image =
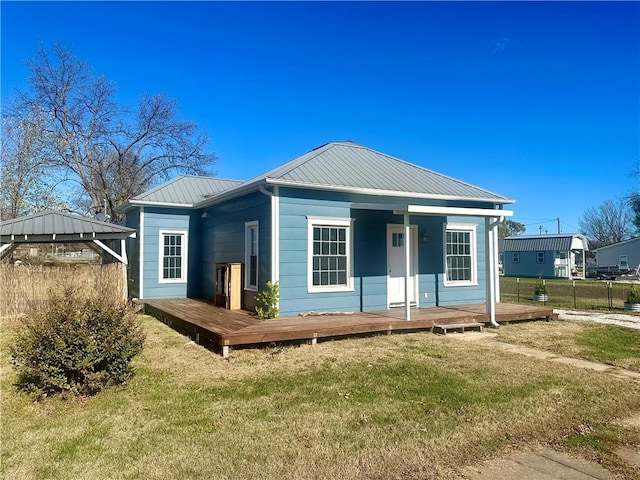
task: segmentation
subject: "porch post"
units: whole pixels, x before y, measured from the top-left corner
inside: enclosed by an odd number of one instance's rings
[[[411,251],[412,246],[411,243],[410,220],[410,216],[408,212],[404,214],[404,242],[405,264],[404,287],[405,309],[405,320],[409,322],[411,318],[410,309],[409,286],[410,279]]]
[[[499,280],[500,278],[498,265],[499,257],[499,244],[498,225],[495,225],[495,231],[492,227],[493,244],[494,266],[493,264],[494,274],[494,295],[496,303],[500,303],[500,284]],[[505,218],[500,218],[497,223],[501,223]]]
[[[495,277],[494,272],[495,268],[494,261],[494,240],[493,242],[495,224],[492,224],[491,217],[485,217],[485,269],[486,273],[485,277],[486,287],[486,313],[492,326],[498,326],[498,325],[495,319],[496,299],[495,294]]]

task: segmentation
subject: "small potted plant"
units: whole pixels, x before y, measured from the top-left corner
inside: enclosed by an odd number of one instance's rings
[[[629,311],[640,312],[640,291],[636,286],[636,284],[632,284],[627,294],[626,302],[624,304],[624,309]]]
[[[548,291],[545,281],[539,278],[539,282],[536,285],[534,291],[533,300],[537,301],[546,302],[548,301]]]

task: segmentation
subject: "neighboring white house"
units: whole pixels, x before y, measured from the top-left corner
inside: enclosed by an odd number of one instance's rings
[[[635,238],[600,248],[595,250],[597,263],[598,266],[616,266],[622,269],[627,269],[635,270],[640,264],[640,237]]]

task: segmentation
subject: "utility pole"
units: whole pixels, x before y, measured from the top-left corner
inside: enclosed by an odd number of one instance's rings
[[[557,220],[557,233],[560,234],[561,232],[560,217],[558,217]]]
[[[541,224],[539,228],[540,234],[541,236],[543,231],[543,227]]]

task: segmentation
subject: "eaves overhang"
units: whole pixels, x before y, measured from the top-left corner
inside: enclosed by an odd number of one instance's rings
[[[161,202],[146,201],[136,200],[130,200],[115,209],[117,213],[124,213],[132,207],[139,207],[150,206],[168,208],[194,208],[196,204]]]
[[[124,232],[118,232],[100,233],[92,232],[80,234],[78,233],[72,234],[68,233],[56,234],[24,234],[0,235],[0,243],[4,244],[13,243],[50,243],[54,242],[59,243],[83,243],[90,242],[94,240],[117,240],[129,238],[136,238],[136,231],[132,230]]]
[[[406,197],[436,200],[463,201],[468,201],[499,204],[514,204],[515,200],[502,197],[487,198],[437,194],[433,194],[392,190],[384,190],[367,188],[309,183],[277,179],[267,178],[263,180],[268,185],[309,189],[339,192],[369,195],[377,195],[395,197]]]

